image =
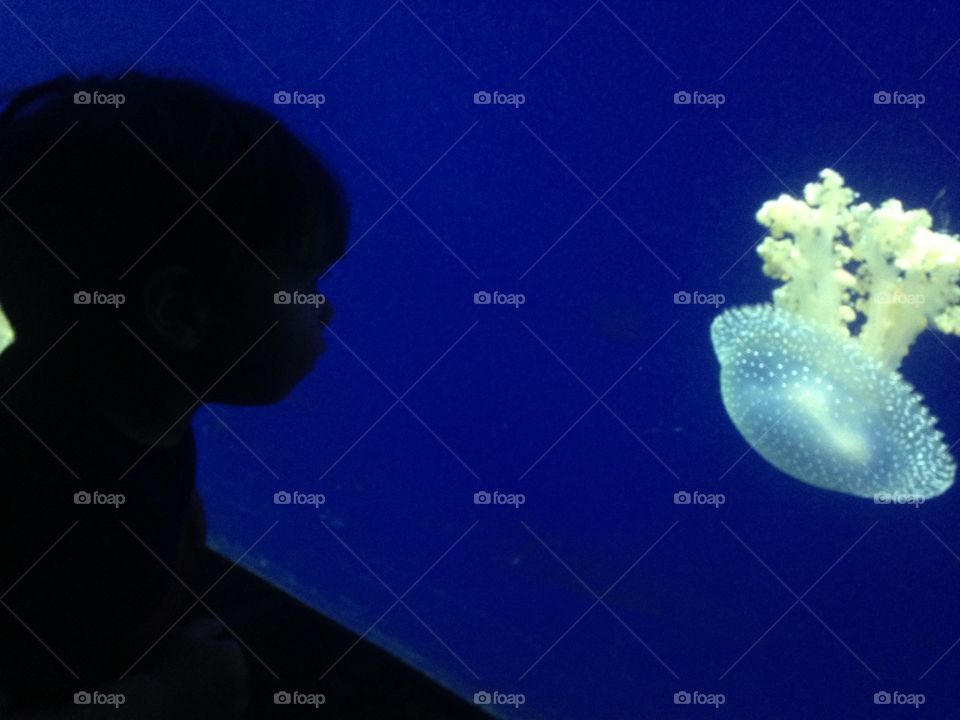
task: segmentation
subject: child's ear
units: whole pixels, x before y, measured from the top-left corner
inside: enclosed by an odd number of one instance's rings
[[[209,299],[202,290],[202,284],[194,274],[182,266],[170,265],[155,270],[149,274],[144,283],[144,304],[147,323],[154,331],[178,350],[187,351],[195,349],[200,342],[210,319],[211,311]]]

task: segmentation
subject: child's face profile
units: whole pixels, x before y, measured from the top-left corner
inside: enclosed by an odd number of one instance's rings
[[[317,154],[266,111],[194,82],[132,74],[116,79],[99,78],[97,82],[127,96],[122,115],[79,106],[72,100],[81,83],[65,76],[23,91],[0,112],[0,177],[15,191],[8,196],[13,215],[0,214],[1,296],[19,337],[3,355],[11,376],[44,355],[46,380],[35,385],[82,398],[84,403],[111,406],[110,414],[137,423],[137,437],[145,436],[179,406],[196,400],[258,406],[282,401],[313,368],[324,349],[323,329],[333,316],[333,307],[315,288],[318,276],[345,253],[350,210],[343,186]],[[177,182],[206,190],[203,206],[182,211],[182,200],[168,189]],[[92,290],[125,297],[116,308],[76,302],[76,292]],[[51,152],[51,139],[72,121],[78,128]]]
[[[278,402],[288,395],[304,377],[312,371],[325,346],[323,331],[334,315],[334,308],[326,297],[316,291],[316,281],[323,268],[302,262],[297,266],[271,272],[261,264],[250,265],[243,275],[231,279],[229,289],[219,301],[202,302],[190,321],[195,324],[197,341],[184,359],[192,370],[186,373],[196,379],[194,390],[198,393],[211,389],[204,399],[211,402],[245,405],[260,405]]]

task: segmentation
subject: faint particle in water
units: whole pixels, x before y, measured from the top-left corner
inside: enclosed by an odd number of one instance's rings
[[[633,300],[604,298],[594,303],[590,311],[592,324],[600,336],[613,340],[624,342],[632,342],[644,338],[644,319],[646,312],[641,304]]]

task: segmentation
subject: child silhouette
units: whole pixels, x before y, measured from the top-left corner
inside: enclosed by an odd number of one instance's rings
[[[191,564],[203,542],[204,526],[194,483],[195,451],[191,420],[202,402],[254,405],[278,402],[310,371],[323,346],[322,331],[334,311],[329,303],[284,302],[295,293],[313,294],[318,276],[344,253],[349,213],[342,186],[318,156],[266,111],[196,82],[131,73],[121,77],[58,78],[16,93],[0,116],[0,299],[17,337],[0,359],[0,717],[241,717],[244,711],[246,667],[238,642],[195,601],[203,592]]]

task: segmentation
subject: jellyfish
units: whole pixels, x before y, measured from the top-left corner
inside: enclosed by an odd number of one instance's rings
[[[931,216],[925,209],[905,210],[899,200],[890,199],[875,207],[862,201],[837,172],[825,168],[817,181],[805,186],[802,200],[785,194],[764,203],[755,217],[769,232],[757,248],[766,275],[783,283],[774,290],[772,303],[731,308],[713,319],[711,341],[720,365],[721,396],[728,415],[742,436],[764,459],[785,474],[817,487],[887,502],[902,498],[926,499],[944,493],[953,483],[957,467],[934,417],[898,368],[918,335],[928,328],[960,336],[960,239],[931,229]]]

